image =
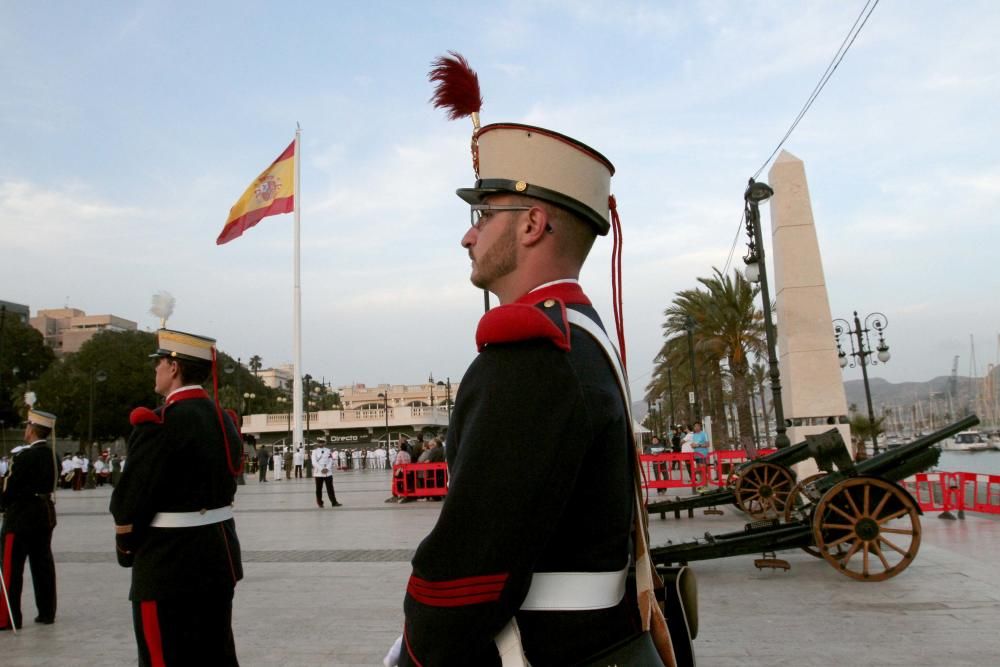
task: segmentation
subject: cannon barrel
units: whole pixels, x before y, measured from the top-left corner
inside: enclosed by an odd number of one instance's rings
[[[893,450],[888,450],[858,463],[854,467],[854,474],[876,476],[892,481],[897,482],[915,474],[925,471],[936,464],[940,456],[940,450],[933,445],[949,437],[978,424],[980,420],[976,415],[971,415]],[[834,472],[815,482],[815,487],[821,491],[828,490],[851,474],[842,472]]]
[[[806,440],[799,443],[779,450],[770,454],[756,458],[753,462],[765,462],[790,467],[807,459],[810,457],[809,444]]]
[[[898,468],[914,457],[935,444],[962,431],[966,430],[980,423],[979,418],[975,415],[971,415],[964,418],[898,448],[886,451],[857,464],[858,473],[882,476],[890,476],[893,470]],[[896,479],[904,478],[909,475],[905,475]]]

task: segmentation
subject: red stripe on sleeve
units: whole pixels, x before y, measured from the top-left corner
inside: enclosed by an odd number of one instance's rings
[[[489,584],[498,584],[503,585],[509,577],[509,573],[500,573],[502,574],[486,575],[434,582],[425,580],[414,575],[410,577],[410,583],[428,589],[445,590],[443,589],[458,588],[472,585]]]
[[[163,656],[162,643],[157,611],[155,601],[142,601],[140,605],[144,636],[147,648],[149,652],[152,667],[165,667],[166,664]]]
[[[407,593],[416,601],[426,605],[440,607],[454,607],[498,601],[509,575],[505,574],[489,575],[436,582],[430,582],[412,575],[407,587]]]

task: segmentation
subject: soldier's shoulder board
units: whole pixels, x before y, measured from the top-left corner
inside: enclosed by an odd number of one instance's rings
[[[130,414],[130,421],[131,425],[136,426],[147,423],[162,424],[162,417],[155,411],[145,407],[136,407]]]
[[[570,349],[569,331],[565,303],[559,299],[547,298],[534,304],[514,303],[493,308],[483,316],[478,325],[476,335],[477,348],[481,351],[491,344],[519,342],[540,339],[548,339],[558,348],[566,351]]]

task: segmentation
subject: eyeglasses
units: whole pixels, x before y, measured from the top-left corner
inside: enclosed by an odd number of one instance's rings
[[[495,213],[507,211],[524,211],[531,210],[531,206],[498,205],[484,204],[472,204],[470,208],[471,226],[478,231],[490,220]]]

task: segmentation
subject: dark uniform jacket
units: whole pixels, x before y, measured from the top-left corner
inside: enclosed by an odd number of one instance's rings
[[[55,516],[51,498],[54,487],[56,471],[52,450],[44,440],[40,440],[21,450],[12,457],[10,471],[5,483],[0,503],[5,513],[3,527],[4,532],[24,535],[35,534],[51,530],[55,525]]]
[[[528,294],[516,303],[495,308],[484,316],[476,333],[480,352],[461,382],[448,435],[449,492],[437,524],[416,550],[406,596],[402,665],[500,665],[493,639],[516,613],[527,657],[533,666],[574,664],[639,631],[634,593],[614,607],[595,611],[519,611],[535,572],[614,572],[628,565],[634,499],[627,411],[611,366],[596,342],[581,329],[569,329],[564,308],[568,306],[598,318],[576,282],[555,284]]]
[[[130,416],[134,429],[128,441],[127,464],[112,495],[110,509],[117,525],[133,524],[134,559],[130,600],[160,600],[190,596],[231,596],[236,582],[243,577],[239,543],[233,520],[189,528],[156,528],[149,525],[158,512],[193,512],[231,505],[237,488],[234,473],[240,462],[241,437],[227,414],[220,416],[228,437],[227,449],[215,404],[201,387],[172,393],[164,406],[153,410],[138,408]]]

